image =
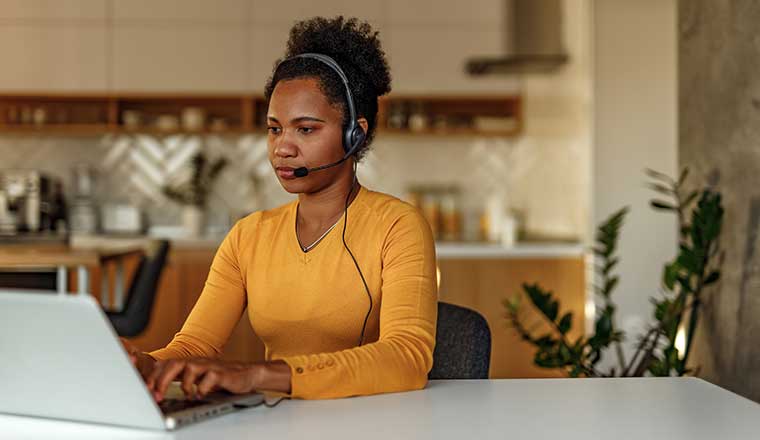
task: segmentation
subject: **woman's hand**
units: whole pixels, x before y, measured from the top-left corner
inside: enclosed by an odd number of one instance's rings
[[[209,393],[219,389],[223,389],[231,393],[242,394],[256,391],[256,387],[259,382],[258,377],[262,364],[247,364],[202,358],[192,358],[188,359],[174,359],[163,361],[157,361],[151,373],[147,378],[146,383],[155,400],[161,402],[171,382],[177,380],[181,381],[181,388],[187,397],[191,399],[202,398]]]
[[[152,357],[144,353],[133,344],[124,338],[119,338],[131,361],[143,378],[143,379],[147,379],[153,371],[156,363],[156,360]]]

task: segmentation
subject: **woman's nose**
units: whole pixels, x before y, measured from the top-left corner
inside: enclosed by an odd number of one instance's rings
[[[281,157],[292,157],[297,155],[298,149],[296,145],[292,140],[289,134],[284,130],[281,134],[274,142],[274,155]]]

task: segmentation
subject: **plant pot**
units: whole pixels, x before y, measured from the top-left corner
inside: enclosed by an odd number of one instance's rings
[[[205,223],[205,212],[201,207],[193,205],[187,205],[183,207],[182,216],[182,221],[185,232],[188,237],[199,237],[203,235]]]

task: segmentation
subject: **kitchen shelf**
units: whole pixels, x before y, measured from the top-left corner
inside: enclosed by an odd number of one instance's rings
[[[180,134],[195,134],[234,135],[266,132],[266,101],[262,95],[158,94],[46,94],[42,93],[14,94],[0,94],[0,133],[75,135],[100,135],[105,133],[165,135]],[[394,136],[457,136],[506,137],[518,135],[522,129],[521,100],[519,96],[425,95],[399,95],[380,98],[377,131]]]

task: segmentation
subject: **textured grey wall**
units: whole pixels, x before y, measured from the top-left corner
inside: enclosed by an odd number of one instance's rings
[[[679,6],[679,151],[681,164],[690,166],[703,184],[715,184],[723,194],[726,211],[721,245],[726,252],[722,281],[716,289],[708,294],[707,305],[695,348],[693,365],[702,367],[699,376],[760,402],[760,272],[760,129],[760,2],[754,0],[680,0]]]

